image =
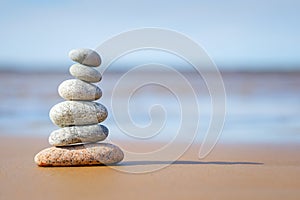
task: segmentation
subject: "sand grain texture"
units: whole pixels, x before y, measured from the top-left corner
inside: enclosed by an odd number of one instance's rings
[[[118,171],[106,166],[86,167],[41,168],[36,166],[32,159],[35,153],[47,145],[46,138],[41,139],[27,138],[12,138],[1,136],[0,145],[5,150],[0,152],[1,161],[0,174],[0,199],[75,199],[113,199],[131,199],[135,198],[150,199],[238,199],[300,199],[300,159],[298,153],[300,149],[299,144],[249,144],[245,145],[229,144],[218,144],[212,153],[204,160],[197,160],[198,145],[193,147],[188,151],[176,162],[168,167],[153,173],[138,174],[130,174]],[[159,165],[161,162],[143,161],[128,161],[124,160],[117,168],[125,166],[150,165]],[[154,145],[140,145],[136,144],[136,148],[145,149]],[[131,144],[122,144],[122,148],[127,149]]]

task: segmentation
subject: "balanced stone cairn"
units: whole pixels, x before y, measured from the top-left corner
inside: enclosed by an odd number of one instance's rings
[[[49,114],[51,121],[61,128],[50,133],[49,143],[54,146],[41,151],[35,156],[34,161],[40,166],[71,166],[94,165],[98,165],[102,164],[106,165],[115,164],[123,160],[124,155],[121,149],[113,144],[103,143],[96,143],[104,140],[108,135],[108,130],[105,126],[98,124],[107,118],[107,109],[101,104],[93,101],[101,98],[103,92],[97,86],[91,83],[100,82],[102,78],[101,74],[94,68],[101,64],[101,59],[98,53],[92,50],[83,48],[70,51],[69,57],[77,63],[71,66],[69,70],[71,75],[76,78],[62,82],[58,88],[59,95],[66,100],[53,106]]]

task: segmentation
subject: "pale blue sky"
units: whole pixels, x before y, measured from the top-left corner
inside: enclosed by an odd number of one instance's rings
[[[13,66],[22,69],[38,68],[42,70],[54,66],[67,65],[72,63],[66,55],[70,49],[80,47],[96,48],[102,42],[112,36],[124,31],[144,27],[159,27],[176,30],[187,35],[204,47],[212,58],[220,68],[244,69],[251,67],[258,69],[286,69],[291,68],[300,69],[300,1],[283,0],[223,1],[171,1],[131,1],[66,1],[62,0],[48,1],[31,0],[27,1],[1,0],[0,5],[1,10],[0,15],[0,67]]]

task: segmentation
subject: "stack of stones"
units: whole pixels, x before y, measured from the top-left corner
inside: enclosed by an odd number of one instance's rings
[[[53,106],[49,115],[52,122],[61,128],[50,133],[49,143],[54,146],[43,150],[36,155],[34,159],[38,166],[70,166],[93,165],[103,164],[108,165],[118,163],[123,159],[124,155],[121,149],[113,144],[103,143],[96,143],[104,140],[108,135],[108,130],[105,126],[98,124],[106,119],[108,113],[106,108],[101,104],[93,101],[100,99],[102,92],[97,86],[91,83],[101,82],[102,75],[94,68],[101,64],[101,59],[98,53],[89,49],[77,49],[70,51],[69,56],[76,63],[70,67],[70,74],[76,78],[68,80],[61,83],[58,89],[59,95],[66,100]]]

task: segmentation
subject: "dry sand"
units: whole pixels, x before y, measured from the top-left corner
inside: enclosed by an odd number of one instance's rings
[[[1,148],[0,157],[0,199],[96,199],[180,199],[300,199],[300,143],[290,144],[218,144],[212,153],[203,160],[197,160],[198,145],[193,145],[178,161],[163,169],[155,172],[142,174],[132,174],[121,172],[106,166],[59,168],[38,168],[33,161],[34,155],[40,150],[49,146],[46,138],[33,138],[7,137],[1,136],[0,141]],[[165,162],[144,162],[129,162],[125,160],[119,167],[130,165],[158,165]]]

